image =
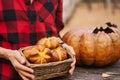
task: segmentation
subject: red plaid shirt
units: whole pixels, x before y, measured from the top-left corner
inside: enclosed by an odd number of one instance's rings
[[[62,17],[62,0],[33,0],[33,2],[34,3],[30,4],[30,0],[0,0],[0,47],[2,47],[10,49],[18,49],[25,46],[29,46],[35,44],[37,40],[38,40],[41,38],[47,36],[45,37],[54,36],[58,36],[59,31],[63,28]],[[18,75],[9,61],[2,59],[0,59],[0,80],[20,80]]]

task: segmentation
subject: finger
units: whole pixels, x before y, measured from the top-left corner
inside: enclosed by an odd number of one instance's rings
[[[14,66],[16,70],[20,70],[31,73],[34,73],[33,69],[30,68],[21,64],[15,59],[14,60],[12,63]]]
[[[32,69],[25,66],[21,64],[15,59],[14,60],[12,63],[14,66],[17,72],[21,74],[19,75],[23,75],[20,77],[27,78],[33,79],[35,77],[31,74],[35,72],[32,70]]]
[[[31,73],[34,73],[33,69],[30,68],[23,65],[19,65],[17,68],[19,69],[17,70],[20,70]]]
[[[71,66],[71,67],[75,65],[76,63],[76,59],[74,58],[72,63]]]
[[[16,49],[14,52],[14,55],[18,62],[22,63],[20,64],[25,64],[25,59]]]
[[[70,46],[69,45],[70,52],[74,55],[75,55],[74,49]]]
[[[30,80],[28,78],[24,76],[20,73],[19,74],[23,80]]]
[[[76,59],[74,57],[74,59],[71,65],[71,69],[69,71],[70,75],[72,75],[75,68]]]
[[[64,43],[63,46],[63,47],[67,49],[68,52],[69,50],[70,54],[75,55],[74,49],[70,46]]]
[[[73,72],[75,68],[75,66],[73,66],[69,71],[70,75],[73,75]]]
[[[23,71],[20,70],[19,72],[23,78],[31,79],[34,80],[35,76],[34,75],[27,72]]]
[[[58,36],[59,43],[62,43],[63,42]]]

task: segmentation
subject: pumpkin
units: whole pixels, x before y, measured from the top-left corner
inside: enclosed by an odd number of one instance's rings
[[[83,29],[81,31],[81,28],[73,29],[69,31],[65,34],[64,35],[62,38],[63,41],[69,45],[72,46],[76,54],[75,57],[76,55],[76,65],[81,65],[94,66],[103,67],[101,66],[111,65],[118,61],[120,57],[120,37],[118,33],[111,28],[109,27],[105,27],[107,28],[99,27],[101,28],[97,28],[93,30]]]

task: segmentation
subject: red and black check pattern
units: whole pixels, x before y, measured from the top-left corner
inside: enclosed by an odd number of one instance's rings
[[[25,46],[29,46],[35,44],[37,40],[38,40],[43,37],[56,36],[58,36],[59,31],[63,28],[62,17],[62,0],[33,0],[33,2],[34,3],[30,4],[30,0],[0,0],[0,47],[8,48],[9,49],[18,49]],[[12,66],[11,66],[10,62],[9,62],[5,60],[0,59],[0,80],[19,80],[16,78],[18,78],[16,73]]]

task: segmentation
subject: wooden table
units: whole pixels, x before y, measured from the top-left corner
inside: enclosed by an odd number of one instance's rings
[[[117,63],[111,66],[109,66],[101,68],[95,68],[91,67],[93,68],[89,67],[76,67],[76,68],[73,75],[72,76],[68,75],[64,76],[51,79],[49,80],[120,80],[120,59]],[[109,77],[103,77],[102,75],[103,73],[108,74],[109,74]]]

